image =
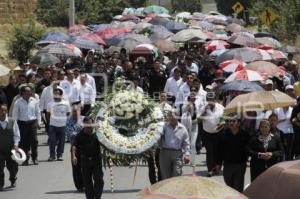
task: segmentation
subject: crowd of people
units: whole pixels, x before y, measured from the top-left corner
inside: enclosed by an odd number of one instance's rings
[[[231,115],[225,118],[225,127],[222,123],[224,108],[229,101],[243,92],[225,92],[221,89],[227,74],[220,70],[203,46],[199,44],[191,44],[183,46],[177,52],[162,54],[155,61],[140,57],[135,60],[129,60],[126,50],[117,51],[98,55],[93,51],[87,52],[84,59],[68,59],[65,63],[42,67],[32,64],[24,65],[20,71],[16,71],[10,76],[8,85],[0,89],[0,189],[3,190],[4,182],[4,168],[5,162],[10,174],[11,185],[15,187],[18,168],[16,163],[11,160],[10,149],[21,147],[27,155],[26,161],[21,165],[29,166],[30,156],[33,164],[39,165],[37,131],[41,128],[43,122],[48,136],[49,152],[49,161],[63,161],[65,142],[71,142],[73,176],[76,188],[80,191],[85,190],[87,198],[100,198],[104,183],[101,165],[100,145],[90,125],[94,120],[88,117],[97,100],[101,101],[108,90],[119,77],[123,77],[131,83],[127,88],[136,90],[147,94],[159,103],[162,108],[172,113],[167,116],[164,135],[156,152],[155,158],[159,176],[155,174],[154,160],[149,157],[149,178],[151,183],[164,179],[182,174],[182,167],[184,163],[189,164],[196,168],[196,157],[204,146],[206,150],[207,177],[220,173],[223,164],[223,172],[225,183],[242,193],[244,186],[244,179],[247,163],[250,155],[251,181],[277,162],[291,160],[300,155],[300,105],[261,112],[248,112],[247,116]],[[289,60],[285,62],[286,76],[282,78],[273,78],[261,83],[265,90],[278,90],[286,93],[296,99],[293,83],[299,80],[298,73],[294,69],[297,65],[290,54]],[[6,135],[7,132],[13,136]]]

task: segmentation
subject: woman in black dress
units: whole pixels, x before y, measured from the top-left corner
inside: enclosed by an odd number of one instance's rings
[[[257,135],[251,139],[248,148],[249,155],[251,156],[250,169],[251,177],[251,181],[252,181],[262,173],[270,167],[277,163],[282,159],[283,153],[283,147],[279,136],[271,134],[270,129],[270,124],[268,120],[262,120],[260,123],[259,127],[259,131]]]

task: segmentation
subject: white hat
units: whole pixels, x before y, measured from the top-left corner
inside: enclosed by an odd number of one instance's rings
[[[285,90],[291,90],[289,89],[294,90],[294,86],[292,85],[287,85],[285,88]]]
[[[26,156],[25,152],[21,149],[19,148],[17,152],[15,149],[11,150],[12,155],[11,157],[14,161],[20,165],[26,160]]]

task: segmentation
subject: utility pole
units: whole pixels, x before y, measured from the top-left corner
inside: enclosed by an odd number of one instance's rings
[[[74,0],[69,0],[69,27],[73,26],[75,23],[75,4]]]

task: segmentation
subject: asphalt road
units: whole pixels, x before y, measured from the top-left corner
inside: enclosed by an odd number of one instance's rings
[[[71,169],[70,152],[70,144],[65,145],[64,162],[47,162],[49,154],[48,146],[45,144],[47,136],[43,134],[39,134],[39,158],[40,162],[39,166],[31,165],[25,167],[20,165],[18,174],[17,187],[13,189],[6,188],[9,184],[8,175],[7,171],[5,171],[6,176],[5,177],[6,187],[4,192],[0,192],[0,198],[3,199],[81,199],[85,198],[84,194],[77,192],[73,184]],[[148,170],[146,165],[138,166],[136,179],[133,185],[134,168],[122,167],[113,167],[115,192],[113,194],[110,189],[110,179],[108,170],[104,170],[104,179],[105,183],[103,199],[133,199],[138,198],[138,192],[145,187],[149,186],[148,175]],[[197,175],[206,176],[205,155],[203,152],[202,154],[197,156],[197,165],[196,169]],[[192,168],[189,166],[184,166],[184,174],[192,174]],[[214,176],[211,178],[224,183],[222,176]],[[249,167],[247,170],[245,184],[249,183]]]

